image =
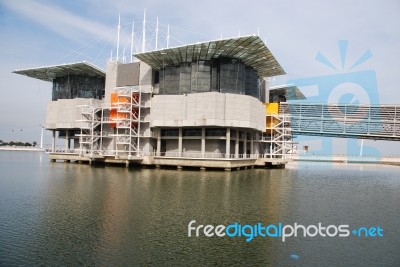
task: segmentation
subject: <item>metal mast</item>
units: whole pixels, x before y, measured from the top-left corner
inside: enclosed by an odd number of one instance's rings
[[[130,50],[131,58],[131,64],[133,61],[133,52],[134,36],[134,21],[132,24],[131,42],[131,52]]]
[[[158,30],[159,32],[158,25],[158,18],[157,16],[156,25],[156,35],[155,46],[155,50],[158,50]]]
[[[146,36],[145,38],[146,32],[146,9],[144,9],[144,13],[143,26],[143,31],[142,36],[143,34],[142,45],[142,52],[145,52],[146,42]]]
[[[168,23],[167,34],[167,48],[169,48],[169,41],[170,37],[169,32],[169,25]]]
[[[117,31],[117,57],[116,59],[118,62],[119,58],[119,50],[120,34],[120,13],[119,16]]]

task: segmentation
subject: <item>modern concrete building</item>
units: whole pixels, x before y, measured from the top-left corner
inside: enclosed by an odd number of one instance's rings
[[[289,119],[278,112],[279,106],[275,102],[284,101],[288,98],[305,98],[296,87],[268,88],[267,77],[286,74],[259,36],[247,36],[200,43],[134,54],[136,61],[127,64],[111,60],[104,71],[87,62],[20,70],[14,73],[53,82],[52,101],[48,103],[45,128],[53,132],[53,144],[50,159],[55,160],[121,163],[163,166],[170,165],[179,167],[222,168],[228,170],[242,167],[272,165],[284,166],[292,149],[292,139]],[[56,149],[55,138],[65,139],[65,150]]]

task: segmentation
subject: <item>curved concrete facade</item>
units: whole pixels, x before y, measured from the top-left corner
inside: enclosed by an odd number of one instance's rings
[[[151,106],[151,127],[185,127],[208,126],[246,128],[261,131],[265,128],[265,108],[259,100],[251,96],[225,93],[211,92],[192,94],[182,95],[153,95]]]

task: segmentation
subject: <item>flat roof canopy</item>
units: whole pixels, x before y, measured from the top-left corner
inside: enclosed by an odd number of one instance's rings
[[[269,88],[270,93],[276,94],[279,95],[283,95],[285,96],[287,100],[302,100],[306,99],[306,98],[299,88],[297,86],[293,85],[279,85],[281,86],[277,86]]]
[[[70,75],[80,75],[94,77],[105,77],[105,72],[101,69],[90,63],[85,61],[76,63],[47,66],[36,68],[22,69],[13,71],[13,73],[24,75],[33,78],[39,79],[45,81],[51,81],[58,77],[64,77]]]
[[[183,62],[191,62],[199,60],[210,60],[214,58],[225,57],[239,59],[243,61],[245,65],[252,67],[255,69],[260,77],[268,77],[286,74],[283,69],[261,39],[257,36],[246,36],[244,37],[232,38],[206,42],[158,50],[135,54],[135,57],[149,65],[154,69],[158,70],[165,66],[172,65],[178,65]]]

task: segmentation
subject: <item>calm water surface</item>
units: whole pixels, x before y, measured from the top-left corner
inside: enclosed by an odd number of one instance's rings
[[[0,266],[29,265],[74,266],[78,265],[125,266],[171,265],[202,266],[215,265],[248,266],[400,266],[400,167],[375,165],[334,165],[326,163],[304,163],[281,170],[270,170],[258,169],[233,172],[156,170],[112,167],[91,167],[87,165],[60,163],[50,163],[46,154],[34,152],[16,152],[0,151]],[[187,237],[187,225],[192,220],[196,220],[198,224],[228,224],[238,222],[242,224],[268,223],[300,224],[347,224],[351,226],[381,226],[384,230],[384,237],[355,237],[339,238],[305,237],[289,238],[286,243],[276,238],[256,238],[247,244],[244,238]]]

